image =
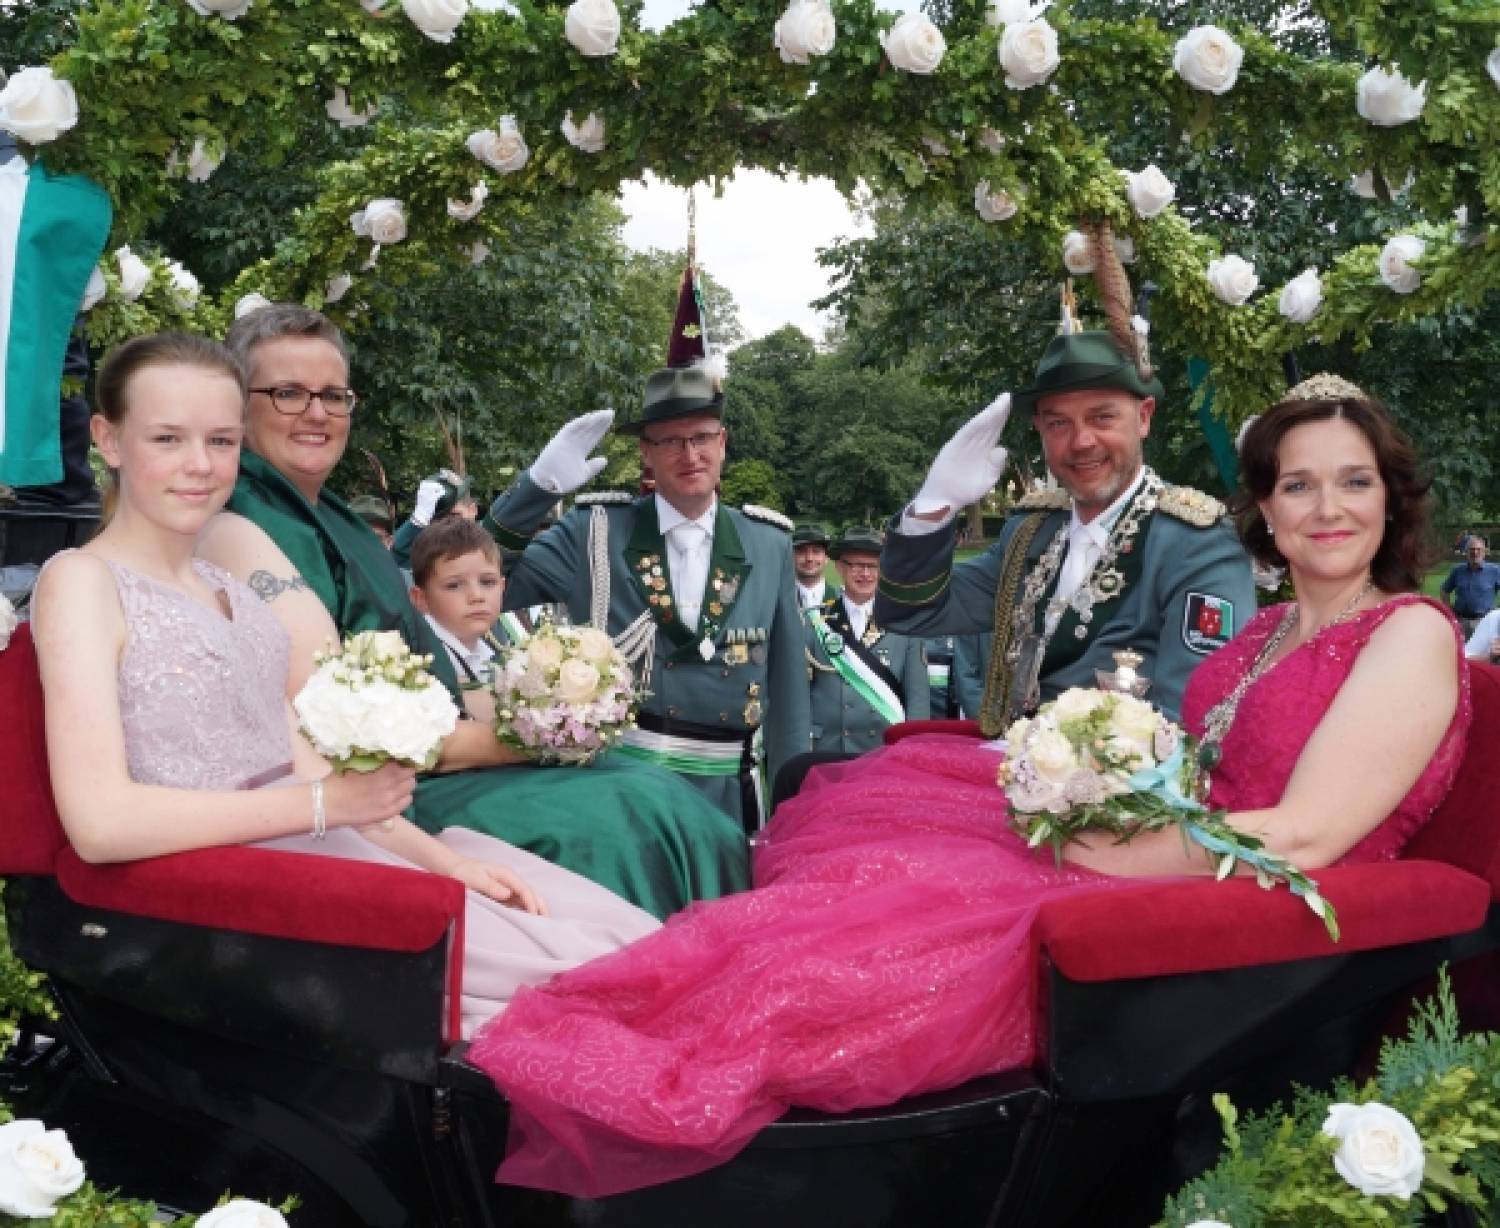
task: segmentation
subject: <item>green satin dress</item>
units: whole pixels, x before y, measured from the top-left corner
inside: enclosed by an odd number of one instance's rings
[[[520,847],[597,882],[662,919],[696,900],[716,898],[749,887],[746,841],[739,825],[671,772],[622,758],[609,756],[584,768],[519,765],[422,776],[418,784],[413,820],[429,832],[457,826],[475,829]],[[257,523],[277,543],[344,632],[377,629],[398,629],[414,650],[433,655],[432,671],[458,696],[458,684],[451,661],[409,599],[399,568],[375,535],[341,498],[326,491],[312,505],[270,464],[247,449],[229,509]]]

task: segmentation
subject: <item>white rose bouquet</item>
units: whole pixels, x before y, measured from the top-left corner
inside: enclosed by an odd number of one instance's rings
[[[493,685],[496,698],[496,737],[542,763],[586,764],[618,742],[627,728],[633,726],[640,697],[630,667],[607,634],[592,627],[559,627],[545,619],[527,641],[505,651],[495,672]]]
[[[1185,840],[1205,849],[1223,880],[1241,861],[1254,870],[1261,885],[1268,888],[1280,879],[1323,920],[1332,939],[1338,940],[1336,913],[1311,880],[1291,863],[1267,851],[1259,839],[1228,824],[1223,812],[1209,813],[1193,796],[1197,760],[1193,740],[1146,701],[1119,693],[1073,688],[1041,707],[1035,717],[1015,721],[1005,735],[1009,752],[999,771],[999,781],[1012,807],[1012,824],[1033,849],[1048,842],[1060,862],[1064,845],[1097,831],[1123,844],[1141,832],[1177,827]]]
[[[412,653],[398,631],[367,631],[347,636],[341,652],[323,652],[316,657],[317,668],[293,702],[303,730],[317,750],[339,770],[372,771],[390,759],[423,770],[435,764],[442,740],[455,729],[459,711],[445,687],[426,671],[432,657]]]

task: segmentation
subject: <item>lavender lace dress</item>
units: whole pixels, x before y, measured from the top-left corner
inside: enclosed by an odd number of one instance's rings
[[[226,596],[230,618],[169,587],[110,562],[129,630],[118,673],[119,704],[130,776],[138,782],[186,789],[226,790],[295,782],[285,701],[289,640],[279,623],[251,591],[227,574],[200,560],[194,563],[200,575]],[[519,987],[540,985],[557,973],[619,948],[660,927],[652,916],[592,882],[494,838],[454,828],[435,837],[462,856],[499,863],[515,870],[543,895],[551,915],[538,918],[468,892],[462,1009],[464,1037],[505,1007]],[[303,835],[264,842],[263,847],[420,869],[349,829],[335,829],[321,842]]]

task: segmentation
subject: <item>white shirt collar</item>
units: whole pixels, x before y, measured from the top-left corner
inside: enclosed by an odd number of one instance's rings
[[[659,528],[663,536],[682,523],[688,522],[689,518],[684,515],[657,492],[655,497]],[[717,496],[703,515],[697,518],[694,522],[704,529],[710,542],[713,538],[717,511]]]
[[[1091,539],[1102,549],[1107,543],[1110,534],[1116,522],[1136,495],[1148,472],[1148,467],[1143,465],[1128,488],[1100,514],[1085,524],[1080,518],[1075,504],[1072,509],[1068,532],[1070,541],[1075,543]]]
[[[844,604],[851,615],[858,612],[868,619],[873,607],[873,597],[868,601],[862,604],[854,602],[849,596],[846,591],[843,596]]]
[[[797,581],[797,588],[802,596],[804,605],[818,605],[823,601],[826,591],[826,579],[821,579],[811,586],[805,586]]]
[[[493,648],[484,638],[480,638],[475,649],[471,651],[455,636],[430,615],[426,615],[427,622],[441,642],[477,675],[482,676],[486,672],[495,653]]]

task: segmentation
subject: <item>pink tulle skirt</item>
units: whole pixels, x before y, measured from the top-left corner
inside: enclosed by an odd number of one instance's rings
[[[498,1180],[594,1198],[690,1175],[725,1161],[792,1105],[830,1111],[876,1106],[1027,1063],[1033,1055],[1032,1002],[1036,979],[1031,931],[1039,903],[1060,894],[1109,889],[1119,881],[1053,863],[1050,852],[1033,853],[1012,833],[995,774],[1001,757],[966,738],[938,735],[912,738],[853,762],[817,769],[801,795],[780,807],[756,856],[756,890],[687,908],[658,932],[519,996],[476,1037],[469,1059],[490,1073],[514,1106],[510,1146]]]

